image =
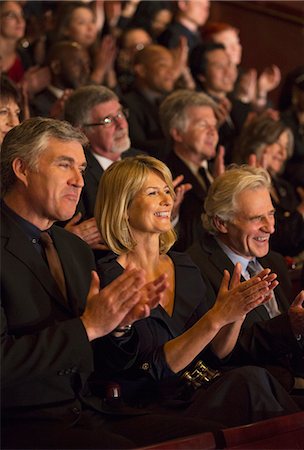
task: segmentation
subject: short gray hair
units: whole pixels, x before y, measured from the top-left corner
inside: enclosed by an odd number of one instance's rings
[[[174,128],[184,132],[187,125],[187,109],[191,107],[210,107],[215,111],[217,107],[215,101],[203,92],[197,92],[185,89],[175,91],[167,97],[162,103],[160,107],[160,120],[164,132],[169,138],[171,129]]]
[[[3,197],[12,187],[16,181],[16,177],[12,166],[13,162],[16,158],[20,158],[32,170],[37,170],[39,156],[48,148],[48,142],[50,138],[55,138],[62,141],[76,141],[83,145],[87,145],[87,139],[81,131],[75,129],[67,122],[57,120],[48,118],[35,117],[29,119],[18,125],[8,132],[3,141],[1,148],[0,158],[1,176],[1,196]]]
[[[108,102],[112,100],[119,100],[118,96],[111,90],[104,86],[90,85],[81,87],[75,90],[72,94],[67,100],[65,104],[64,111],[64,119],[71,123],[74,127],[81,127],[85,124],[91,122],[91,109],[95,106],[99,104]]]
[[[208,194],[205,200],[205,212],[202,216],[204,228],[212,234],[218,233],[214,221],[215,216],[219,218],[224,222],[230,222],[237,211],[237,198],[239,194],[245,190],[249,189],[256,190],[254,189],[266,188],[269,192],[271,185],[271,180],[267,171],[261,168],[257,168],[246,165],[238,166],[232,165],[223,174],[216,178],[208,190]]]

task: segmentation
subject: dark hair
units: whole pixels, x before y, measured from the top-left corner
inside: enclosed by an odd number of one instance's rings
[[[13,100],[20,106],[21,101],[21,97],[20,92],[18,88],[14,83],[14,82],[9,79],[6,75],[2,74],[1,73],[0,83],[0,87],[1,99],[4,100],[12,99]]]
[[[207,54],[215,50],[221,49],[225,50],[225,46],[219,43],[209,42],[208,43],[199,45],[193,48],[189,56],[189,66],[193,77],[195,81],[199,84],[201,84],[198,78],[199,75],[206,75],[208,62],[207,59]]]

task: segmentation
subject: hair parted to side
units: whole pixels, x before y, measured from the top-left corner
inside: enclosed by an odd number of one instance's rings
[[[246,165],[239,166],[231,165],[223,174],[216,178],[210,187],[204,204],[205,212],[202,216],[203,224],[204,228],[212,234],[217,234],[217,229],[214,222],[214,218],[217,217],[224,222],[231,222],[235,214],[238,210],[238,195],[245,190],[254,190],[262,188],[270,190],[271,184],[271,180],[267,171],[261,168],[257,168]]]
[[[110,249],[115,253],[119,255],[133,250],[137,244],[132,235],[132,230],[128,221],[128,209],[137,193],[141,190],[150,172],[154,172],[163,178],[169,188],[172,198],[175,198],[174,188],[172,182],[172,176],[170,171],[164,163],[153,157],[140,155],[135,157],[129,157],[122,160],[114,162],[103,174],[100,181],[95,205],[95,216],[98,228],[104,240]],[[160,235],[159,240],[161,254],[166,253],[174,243],[176,239],[175,231],[172,228],[167,232]]]
[[[234,152],[234,160],[240,164],[247,163],[250,155],[253,154],[257,155],[258,160],[262,157],[265,147],[273,144],[277,142],[283,132],[287,131],[288,137],[287,159],[288,159],[292,156],[293,150],[293,136],[291,131],[286,124],[281,121],[273,119],[271,117],[259,116],[258,117],[249,122],[249,124],[244,127],[235,145]]]
[[[3,141],[0,154],[1,180],[1,196],[5,195],[12,187],[16,181],[16,177],[12,167],[12,163],[16,158],[20,158],[31,170],[37,170],[39,157],[47,148],[50,138],[54,138],[63,141],[77,141],[82,145],[86,145],[88,141],[84,134],[80,131],[75,129],[68,122],[42,117],[35,117],[27,120],[13,128],[8,132]]]
[[[181,89],[173,92],[172,94],[168,95],[161,105],[159,110],[160,120],[164,132],[169,138],[171,129],[175,128],[181,131],[185,131],[188,123],[187,112],[188,108],[193,107],[211,107],[215,112],[217,106],[213,99],[202,92],[197,92],[185,89]]]
[[[118,96],[110,89],[104,86],[90,85],[81,87],[75,90],[72,94],[67,100],[64,107],[64,119],[71,123],[74,127],[82,127],[86,123],[91,123],[91,112],[92,108],[99,104],[108,102],[112,100],[116,100],[119,102]]]

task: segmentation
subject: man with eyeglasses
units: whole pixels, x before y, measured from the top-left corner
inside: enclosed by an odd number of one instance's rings
[[[174,247],[180,251],[185,251],[196,239],[201,225],[200,218],[204,208],[204,201],[209,187],[214,179],[208,169],[208,161],[216,157],[216,146],[218,141],[217,120],[215,114],[216,105],[206,94],[186,90],[181,90],[170,94],[160,106],[160,118],[164,132],[172,140],[172,147],[166,162],[172,173],[173,177],[180,175],[184,176],[183,182],[192,184],[192,188],[185,196],[179,212],[178,233],[178,240]],[[217,174],[224,171],[223,158],[223,151],[221,147],[214,169]]]
[[[89,146],[85,151],[87,166],[84,176],[85,183],[77,210],[78,212],[64,228],[79,236],[87,242],[95,252],[96,259],[100,256],[100,250],[104,250],[100,234],[97,229],[94,214],[95,201],[100,178],[105,170],[115,161],[128,156],[134,156],[143,152],[130,148],[129,132],[127,118],[127,110],[123,109],[116,94],[105,86],[90,85],[79,88],[70,96],[65,105],[64,118],[74,126],[81,129],[89,141]]]

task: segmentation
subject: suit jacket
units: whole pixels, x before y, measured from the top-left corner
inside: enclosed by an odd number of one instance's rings
[[[153,104],[138,90],[135,87],[122,97],[122,102],[129,110],[129,116],[128,120],[129,124],[129,132],[132,146],[146,152],[150,155],[164,161],[168,152],[168,144],[164,136],[161,126],[159,117],[158,106]]]
[[[83,189],[77,209],[77,210],[82,212],[82,219],[88,219],[94,216],[94,211],[99,182],[104,170],[101,166],[97,160],[93,155],[90,149],[87,150],[85,150],[85,155],[87,162],[87,167],[84,174],[84,179],[85,185]],[[144,153],[140,151],[132,148],[122,153],[122,158],[131,156],[135,156]]]
[[[192,183],[192,189],[187,192],[180,208],[178,228],[177,227],[178,235],[178,239],[174,247],[177,251],[185,251],[198,238],[201,227],[201,216],[204,210],[204,201],[207,193],[194,175],[184,162],[180,159],[174,151],[171,151],[166,161],[167,166],[170,168],[173,178],[177,177],[179,175],[183,174],[184,178],[183,183]]]
[[[53,105],[57,100],[57,98],[48,88],[45,89],[34,96],[30,103],[31,116],[35,117],[36,116],[49,117],[50,111]]]
[[[2,407],[5,411],[4,417],[13,419],[25,415],[35,418],[54,416],[70,423],[78,419],[83,404],[106,413],[109,409],[99,398],[91,396],[87,389],[86,380],[93,370],[93,352],[84,327],[79,317],[83,311],[90,284],[91,272],[95,265],[91,250],[81,239],[59,227],[52,226],[52,236],[63,266],[66,280],[69,304],[65,304],[45,261],[19,226],[6,211],[1,211],[1,314],[2,358],[1,371]],[[108,355],[100,355],[100,357],[105,363]],[[107,337],[111,342],[115,345],[114,338]],[[130,360],[131,355],[129,352],[126,360]]]
[[[287,313],[292,295],[292,288],[285,262],[280,254],[270,251],[265,257],[257,259],[264,268],[268,267],[278,275],[279,284],[275,290],[275,295],[282,315],[270,319],[267,310],[262,305],[247,314],[239,339],[239,346],[235,353],[235,361],[261,363],[277,363],[290,366],[289,355],[292,350],[296,358],[301,360],[295,363],[297,367],[303,365],[303,354],[292,332]],[[202,233],[199,240],[188,249],[188,253],[200,269],[203,278],[207,286],[207,296],[209,308],[213,307],[221,282],[224,269],[226,269],[232,274],[234,267],[232,262],[210,234]]]

